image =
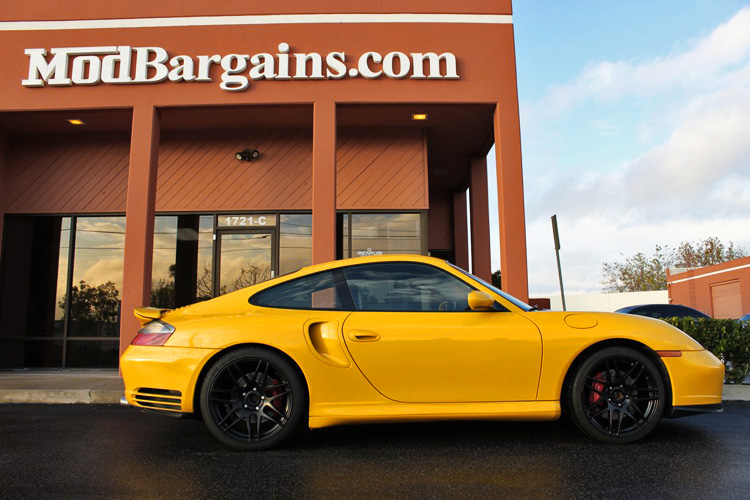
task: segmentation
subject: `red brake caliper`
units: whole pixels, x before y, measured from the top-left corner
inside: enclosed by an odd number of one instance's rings
[[[596,375],[593,384],[592,382],[592,387],[598,391],[603,392],[604,388],[604,381],[606,383],[605,372],[601,372]],[[589,400],[589,404],[593,405],[598,402],[603,398],[600,393],[594,391],[590,391]]]
[[[282,405],[282,398],[278,398],[273,400],[271,404],[278,410],[279,410],[283,416]],[[274,387],[270,392],[269,396],[272,397],[276,396],[281,393],[281,387]],[[279,384],[279,380],[274,378],[272,380],[272,385],[276,386]]]

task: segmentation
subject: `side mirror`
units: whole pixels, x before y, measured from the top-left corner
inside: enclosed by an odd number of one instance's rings
[[[484,292],[477,291],[473,291],[468,294],[468,304],[470,308],[475,311],[485,311],[485,312],[494,310],[494,305],[495,301],[490,295]]]

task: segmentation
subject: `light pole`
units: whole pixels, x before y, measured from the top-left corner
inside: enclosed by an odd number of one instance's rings
[[[562,275],[560,257],[560,242],[559,238],[557,221],[556,214],[551,217],[552,224],[553,234],[556,253],[559,281],[561,293],[563,311],[566,311],[566,306],[563,283],[563,279]]]

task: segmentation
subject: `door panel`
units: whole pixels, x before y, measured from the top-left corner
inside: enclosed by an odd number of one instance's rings
[[[541,335],[535,325],[520,314],[507,312],[353,312],[344,325],[344,339],[353,358],[360,369],[377,390],[390,399],[405,402],[461,402],[520,401],[535,400],[541,365]]]

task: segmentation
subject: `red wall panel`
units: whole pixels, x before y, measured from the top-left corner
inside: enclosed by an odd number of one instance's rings
[[[129,153],[129,134],[115,133],[99,133],[101,134],[17,136],[10,140],[5,176],[5,213],[73,213],[124,212],[126,199]]]
[[[167,131],[161,133],[157,185],[156,210],[160,212],[300,209],[309,210],[311,206],[312,136],[310,129],[252,129],[239,131]],[[5,174],[5,213],[88,213],[125,211],[130,140],[128,133],[98,133],[76,135],[66,134],[16,137],[11,142]],[[426,164],[422,130],[346,129],[339,133],[337,169],[338,209],[424,209],[428,208]],[[262,155],[252,162],[237,161],[233,154],[246,148],[258,149]]]
[[[423,133],[421,129],[343,129],[338,133],[337,164],[337,209],[426,209],[429,205],[427,185],[427,166]]]
[[[453,222],[453,193],[449,191],[430,192],[430,208],[428,212],[428,223],[429,249],[451,249],[454,247]]]
[[[156,211],[270,210],[275,209],[310,209],[311,203],[311,131],[304,129],[253,129],[240,131],[194,131],[164,132],[161,137],[158,173]],[[238,161],[234,154],[247,148],[258,149],[261,157],[250,162]]]

